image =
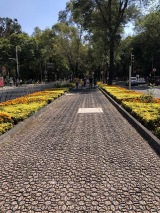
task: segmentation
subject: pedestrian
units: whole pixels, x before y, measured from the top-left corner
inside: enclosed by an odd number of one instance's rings
[[[84,87],[84,83],[83,79],[80,79],[80,88],[82,89]]]
[[[94,87],[96,87],[97,83],[97,79],[95,77],[94,79]]]
[[[84,89],[86,86],[86,78],[83,79],[84,85]]]
[[[20,85],[22,85],[22,79],[20,79]]]
[[[90,88],[92,88],[93,80],[94,79],[90,76],[89,80]]]
[[[75,79],[76,89],[78,89],[79,85],[79,78],[77,76]]]
[[[18,78],[16,81],[16,84],[18,87],[20,82]]]

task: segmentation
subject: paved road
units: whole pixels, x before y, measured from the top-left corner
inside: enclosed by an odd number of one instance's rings
[[[14,99],[31,93],[41,90],[43,90],[45,85],[27,85],[27,86],[11,87],[7,86],[2,88],[0,88],[0,102],[5,102],[5,101]]]
[[[93,212],[114,213],[120,213],[124,212],[129,213],[139,212],[146,213],[152,212],[156,213],[160,212],[160,158],[148,144],[122,116],[104,96],[101,92],[93,89],[81,91],[65,95],[51,104],[49,108],[38,117],[29,125],[25,129],[18,133],[10,141],[0,145],[0,212],[5,213],[32,212],[47,213],[78,212],[89,213]],[[103,112],[95,113],[78,113],[79,108],[102,108]]]
[[[19,97],[35,92],[40,91],[44,89],[49,88],[54,86],[54,84],[50,84],[46,85],[42,84],[43,85],[34,85],[35,84],[31,85],[16,87],[8,87],[0,88],[0,102],[4,102],[8,100],[14,99],[18,97]],[[158,98],[160,98],[160,86],[156,87],[151,91],[146,83],[145,85],[141,84],[143,85],[133,86],[131,88],[132,90],[137,91],[148,94],[150,92],[152,93],[153,97]],[[124,82],[115,82],[115,84],[122,86],[128,89]]]
[[[140,86],[136,86],[134,87],[133,85],[132,90],[141,92],[146,94],[150,94],[154,96],[152,97],[159,98],[160,98],[160,86],[155,86],[157,87],[152,88],[147,85],[138,85]]]
[[[53,82],[55,83],[45,84],[32,84],[24,85],[17,87],[11,87],[7,86],[2,88],[1,86],[0,89],[0,102],[5,102],[5,101],[14,99],[22,96],[27,95],[31,93],[38,92],[36,91],[41,91],[45,89],[52,88],[56,85],[57,82]]]
[[[160,98],[160,85],[158,86],[156,86],[152,88],[149,86],[147,85],[149,84],[140,84],[137,86],[132,86],[131,89],[132,90],[140,92],[147,94],[149,94],[149,93],[153,95],[153,97],[158,98]],[[122,82],[116,82],[114,83],[120,86],[122,86],[128,89],[129,87],[124,84],[126,83]]]

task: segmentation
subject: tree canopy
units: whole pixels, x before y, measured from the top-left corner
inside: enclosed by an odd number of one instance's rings
[[[134,68],[134,75],[139,74],[145,76],[153,75],[153,68],[156,68],[156,74],[160,74],[160,65],[159,61],[160,53],[160,14],[158,5],[154,6],[153,8],[151,4],[147,13],[142,12],[145,10],[139,0],[69,0],[65,9],[59,12],[59,21],[50,28],[43,30],[36,26],[33,33],[30,37],[27,33],[22,32],[17,19],[4,18],[0,18],[0,66],[6,69],[1,69],[0,75],[3,75],[6,79],[12,76],[16,78],[16,62],[8,58],[16,58],[16,48],[18,51],[18,58],[20,74],[20,78],[25,80],[32,79],[36,81],[53,81],[57,79],[72,79],[77,76],[81,78],[85,76],[94,75],[97,79],[107,81],[110,85],[115,77],[127,77],[128,67],[130,63],[130,57],[133,53],[135,57]],[[135,35],[124,38],[122,37],[125,25],[132,20],[136,20],[135,31]],[[48,63],[54,63],[54,68],[47,68]],[[144,5],[147,6],[147,1],[143,1]],[[155,4],[156,1],[151,1]]]

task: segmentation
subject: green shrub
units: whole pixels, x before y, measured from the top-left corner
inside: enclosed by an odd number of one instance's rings
[[[1,135],[13,127],[13,124],[11,123],[6,122],[8,123],[1,123],[0,126],[0,135]]]
[[[0,112],[0,123],[5,123],[9,122],[12,123],[12,120],[10,115],[5,112]]]

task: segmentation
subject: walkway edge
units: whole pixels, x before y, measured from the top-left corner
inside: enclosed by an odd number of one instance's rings
[[[138,121],[129,113],[120,105],[112,98],[111,98],[108,93],[101,88],[99,86],[99,89],[105,96],[117,109],[131,124],[144,139],[148,141],[148,142],[155,150],[156,151],[160,154],[160,140]]]

